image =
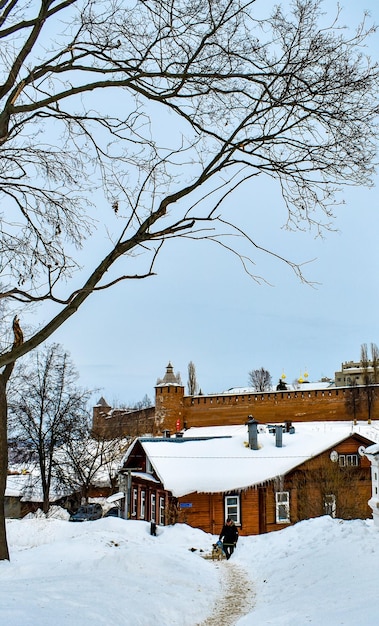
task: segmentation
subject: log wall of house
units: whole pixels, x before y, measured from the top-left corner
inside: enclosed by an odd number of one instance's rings
[[[260,526],[259,516],[260,512],[259,501],[259,488],[250,488],[240,493],[241,515],[241,526],[239,530],[240,535],[242,536],[259,534]]]
[[[179,514],[178,521],[201,529],[205,532],[217,535],[221,532],[225,520],[224,493],[211,494],[192,493],[178,499],[179,507]],[[259,490],[254,488],[249,488],[239,493],[241,509],[241,524],[238,528],[240,536],[245,536],[255,534],[259,534]]]
[[[326,493],[336,495],[336,516],[345,519],[365,519],[372,516],[368,503],[371,496],[371,465],[367,457],[359,455],[358,449],[361,442],[353,436],[333,448],[339,455],[357,455],[359,465],[341,468],[337,460],[334,464],[330,458],[331,449],[301,465],[284,478],[283,490],[290,492],[291,523],[325,514],[324,505],[324,497]]]
[[[193,527],[199,528],[205,532],[213,534],[217,534],[221,531],[220,520],[223,520],[224,514],[223,494],[213,494],[199,493],[195,492],[178,499],[178,521],[182,523],[186,523]]]

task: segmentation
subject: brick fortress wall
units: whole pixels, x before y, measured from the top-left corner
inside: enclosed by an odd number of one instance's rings
[[[184,396],[184,386],[174,377],[170,363],[167,378],[162,380],[155,388],[155,406],[138,411],[111,409],[102,398],[100,404],[93,409],[93,429],[108,438],[114,437],[137,436],[146,434],[159,435],[168,430],[172,434],[185,428],[207,426],[244,424],[251,415],[260,423],[276,423],[310,421],[347,421],[355,419],[352,410],[352,395],[354,394],[357,420],[368,420],[367,394],[374,398],[379,396],[379,386],[363,387],[337,387],[321,390],[278,391],[261,393],[225,393],[217,395]],[[373,402],[371,408],[371,419],[379,419],[379,402]]]
[[[107,405],[101,404],[93,407],[92,433],[96,437],[107,439],[142,436],[148,434],[155,435],[155,407],[150,407],[135,411],[119,409],[113,409]]]
[[[286,421],[296,422],[305,421],[348,421],[353,419],[353,415],[350,411],[348,406],[352,391],[350,387],[345,388],[341,387],[324,390],[296,391],[280,391],[263,393],[243,394],[227,394],[207,396],[184,396],[184,386],[183,393],[164,392],[162,388],[156,388],[156,407],[159,407],[159,425],[157,421],[157,431],[167,429],[175,433],[178,418],[180,422],[180,429],[192,427],[241,424],[247,421],[250,414],[260,423],[282,423]],[[356,418],[361,421],[368,418],[366,394],[366,388],[361,387],[354,390],[360,401],[360,408],[356,413]],[[371,410],[371,419],[379,419],[379,403],[374,403]]]

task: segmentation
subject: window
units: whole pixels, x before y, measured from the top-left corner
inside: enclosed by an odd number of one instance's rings
[[[160,525],[164,525],[165,523],[165,499],[164,497],[160,497],[159,500],[159,523]]]
[[[340,467],[351,466],[358,467],[359,465],[359,459],[357,454],[351,454],[341,455],[340,453],[339,458],[339,463]]]
[[[140,497],[140,519],[145,519],[146,498],[146,492],[143,490],[141,490]]]
[[[150,503],[150,521],[156,521],[156,497],[155,493],[153,493],[151,494]]]
[[[240,520],[240,500],[239,495],[235,495],[231,496],[225,496],[225,518],[229,517],[233,520],[235,524],[240,525],[241,521]]]
[[[149,458],[146,458],[146,472],[151,474],[152,472],[153,474],[153,468]]]
[[[337,517],[336,516],[336,496],[333,494],[326,494],[324,498],[324,505],[325,515],[329,515],[333,518]]]
[[[289,492],[285,491],[280,492],[276,492],[275,496],[276,498],[276,523],[290,523],[290,517],[289,496]]]
[[[133,488],[132,503],[132,516],[136,517],[137,513],[137,509],[138,493],[137,488]]]

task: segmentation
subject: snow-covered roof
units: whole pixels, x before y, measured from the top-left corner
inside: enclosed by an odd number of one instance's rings
[[[293,384],[289,383],[286,383],[286,389],[278,391],[316,391],[328,389],[335,387],[334,381],[308,381],[306,382]],[[257,392],[255,388],[251,387],[234,387],[216,395],[220,395],[249,394],[253,394],[262,393],[262,392]],[[275,392],[276,390],[277,384],[273,384],[272,388],[263,392],[263,393]]]
[[[21,474],[20,475],[9,475],[7,476],[5,496],[8,497],[21,497],[25,492],[28,488],[31,481],[31,477],[29,474],[25,475]]]
[[[315,456],[336,445],[354,432],[359,434],[373,442],[379,442],[379,426],[362,422],[354,426],[349,422],[314,422],[310,423],[296,423],[294,434],[283,432],[282,447],[276,447],[275,438],[268,426],[260,425],[258,436],[259,450],[253,450],[248,447],[248,434],[246,426],[226,426],[203,428],[190,428],[184,433],[182,438],[152,438],[139,440],[146,454],[165,488],[178,497],[194,492],[216,493],[243,489],[252,486],[261,484],[285,474],[308,459]],[[126,460],[131,450],[129,450],[124,460]]]
[[[6,497],[19,497],[21,502],[43,502],[43,497],[42,486],[38,472],[28,473],[12,474],[8,475],[7,478],[5,494]],[[53,502],[69,494],[70,492],[59,485],[53,480],[50,492],[50,501]]]
[[[91,473],[91,485],[99,487],[110,487],[110,478],[117,475],[121,460],[129,443],[129,438],[110,440],[102,445],[94,439],[90,439],[85,443],[87,455],[81,458],[82,470],[87,476]],[[43,495],[40,471],[36,463],[22,464],[13,463],[8,467],[11,473],[7,476],[6,491],[5,496],[20,498],[22,502],[43,502]],[[75,470],[70,462],[63,445],[55,451],[55,459],[70,485],[65,487],[57,480],[56,476],[52,476],[49,499],[53,502],[72,493],[80,488],[82,477],[76,475]]]
[[[365,454],[368,455],[375,456],[379,455],[379,445],[377,442],[376,444],[366,447]]]

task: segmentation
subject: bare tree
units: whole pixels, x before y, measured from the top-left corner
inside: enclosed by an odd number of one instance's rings
[[[360,488],[364,489],[367,478],[367,472],[364,468],[350,465],[342,466],[337,462],[332,462],[327,456],[314,460],[313,467],[305,471],[301,468],[294,471],[292,478],[292,484],[298,493],[297,504],[296,521],[327,514],[344,519],[362,518],[362,499],[356,495]]]
[[[270,249],[254,240],[254,204],[251,222],[245,225],[227,199],[244,184],[247,200],[256,177],[262,173],[277,181],[286,206],[288,228],[314,227],[318,233],[330,228],[337,192],[348,184],[369,185],[372,181],[376,137],[378,66],[365,56],[366,39],[374,30],[363,21],[353,33],[342,34],[339,14],[319,21],[321,6],[318,0],[294,0],[291,13],[278,7],[258,19],[254,0],[175,0],[136,0],[130,3],[93,0],[5,0],[0,5],[0,191],[2,214],[0,234],[0,263],[3,285],[1,296],[12,304],[20,317],[21,309],[37,303],[54,304],[56,313],[33,332],[29,332],[22,344],[4,340],[0,357],[0,444],[0,559],[8,558],[3,507],[7,460],[6,437],[6,385],[11,364],[50,337],[96,291],[128,279],[140,279],[154,275],[157,254],[174,238],[208,239],[238,256],[245,270],[259,282],[253,266],[253,251]],[[93,267],[86,266],[85,242],[94,229],[101,233],[101,224],[109,235],[109,248]],[[302,280],[302,266],[269,251],[288,264]]]
[[[362,406],[361,399],[360,389],[357,385],[356,380],[353,381],[346,392],[345,403],[346,411],[353,416],[354,424],[356,424],[359,413],[360,414]]]
[[[371,355],[372,375],[373,383],[378,385],[379,381],[379,351],[378,347],[375,343],[371,343]]]
[[[188,383],[187,381],[188,392],[190,396],[195,395],[197,394],[199,389],[197,381],[196,373],[196,369],[194,364],[191,360],[188,365]]]
[[[268,370],[263,367],[255,370],[251,370],[249,373],[249,383],[254,387],[255,391],[260,392],[269,391],[272,387],[272,379],[271,375]]]
[[[89,417],[87,406],[90,393],[79,388],[75,385],[78,375],[67,353],[56,343],[40,351],[35,352],[28,361],[23,363],[16,373],[16,383],[12,389],[12,399],[9,405],[10,411],[10,422],[13,434],[27,459],[38,466],[43,496],[43,512],[47,512],[49,508],[51,486],[61,460],[62,446],[72,440],[77,440],[82,430],[83,421],[87,425]]]
[[[60,457],[56,472],[57,478],[60,484],[76,493],[80,494],[81,503],[88,501],[90,489],[98,483],[114,488],[117,480],[117,470],[123,454],[130,443],[131,439],[106,439],[100,434],[92,434],[90,423],[83,422],[79,431],[75,437],[70,437],[60,451]]]
[[[361,347],[361,358],[362,376],[364,385],[368,385],[372,382],[371,380],[370,363],[367,344],[362,344]]]
[[[369,423],[371,423],[371,415],[376,399],[376,390],[375,386],[378,382],[378,367],[379,361],[378,357],[379,353],[376,344],[371,343],[371,360],[369,356],[367,344],[361,344],[361,361],[364,391],[367,409],[367,418]]]
[[[136,409],[140,410],[154,406],[150,398],[146,393],[143,398],[139,401],[135,403],[134,402],[133,408]]]

